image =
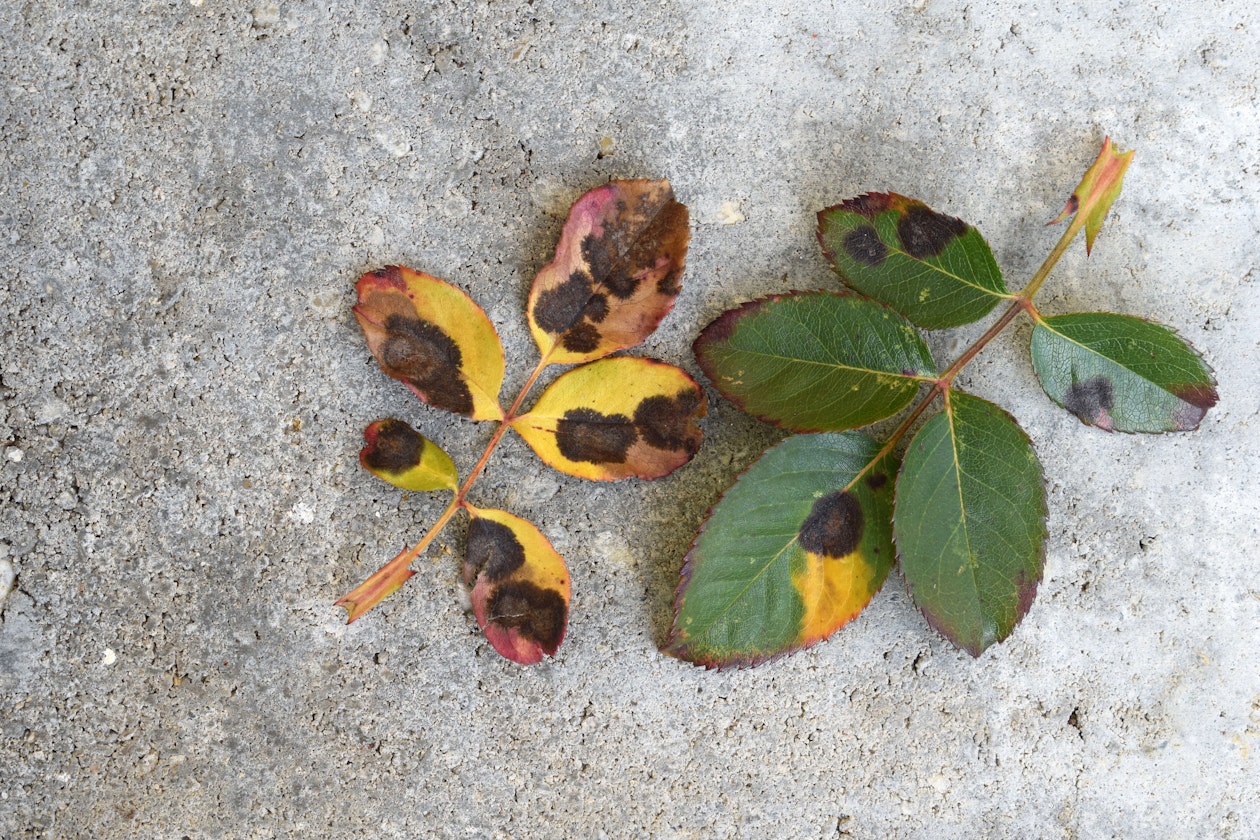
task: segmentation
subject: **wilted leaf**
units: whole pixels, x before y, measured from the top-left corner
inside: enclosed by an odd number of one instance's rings
[[[1218,398],[1210,368],[1196,352],[1167,327],[1130,316],[1107,313],[1080,313],[1039,319],[1031,340],[1032,362],[1048,396],[1086,423],[1109,431],[1140,432],[1186,431],[1195,429]]]
[[[541,532],[530,522],[500,510],[480,509],[464,504],[471,516],[463,574],[464,583],[472,589],[471,599],[476,620],[495,650],[508,659],[521,664],[533,664],[555,654],[565,635],[570,597],[570,579],[564,561]]]
[[[711,512],[684,565],[675,605],[675,618],[665,653],[705,666],[748,665],[813,643],[833,633],[863,609],[882,585],[892,565],[891,510],[895,457],[891,454],[873,463],[881,446],[861,432],[792,436],[764,454],[724,495]]]
[[[689,236],[687,207],[676,201],[668,181],[619,180],[589,191],[573,205],[561,234],[554,260],[540,271],[532,286],[528,304],[529,326],[547,363],[575,363],[594,359],[642,343],[671,309],[680,287]]]
[[[512,425],[547,464],[571,475],[598,480],[614,480],[633,476],[648,479],[662,477],[690,460],[701,446],[702,434],[695,422],[707,409],[704,393],[691,377],[674,366],[646,358],[616,357],[581,366],[560,376],[545,391],[531,411],[513,421]]]
[[[425,403],[480,420],[500,420],[504,415],[497,401],[506,363],[499,338],[483,310],[461,290],[432,276],[401,266],[391,266],[365,274],[357,283],[358,302],[354,310],[370,349],[387,374],[406,383]]]
[[[360,451],[360,464],[374,475],[399,488],[412,491],[430,491],[442,489],[456,490],[458,486],[458,473],[452,461],[445,451],[401,420],[391,418],[371,423],[363,433],[368,444]]]
[[[930,419],[915,436],[905,456],[896,488],[894,532],[902,571],[913,599],[931,624],[955,644],[976,656],[993,643],[1005,640],[1030,607],[1043,572],[1046,508],[1041,466],[1028,438],[1012,417],[994,404],[956,391],[950,393],[946,410]]]
[[[693,345],[697,360],[716,388],[745,411],[765,421],[798,431],[840,430],[862,426],[896,413],[910,402],[925,379],[934,378],[935,370],[930,352],[915,328],[905,319],[883,305],[849,292],[800,292],[753,301],[723,314],[706,328]]]
[[[826,257],[847,285],[892,307],[918,326],[931,329],[950,327],[972,322],[987,314],[1000,300],[1010,296],[987,243],[975,228],[956,218],[937,213],[921,202],[893,193],[871,193],[852,199],[818,213],[818,236]]]
[[[1076,223],[1085,227],[1087,254],[1091,252],[1094,241],[1111,207],[1121,192],[1123,179],[1135,152],[1131,150],[1123,153],[1116,150],[1109,137],[1107,137],[1094,164],[1089,168],[1069,199],[1063,211],[1052,223],[1060,222],[1072,215],[1077,215]]]

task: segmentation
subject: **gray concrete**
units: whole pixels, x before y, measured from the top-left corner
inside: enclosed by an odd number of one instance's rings
[[[1246,0],[1179,4],[922,0],[915,3],[747,2],[317,3],[7,3],[0,12],[0,225],[0,588],[17,577],[0,610],[0,835],[7,837],[993,837],[1255,837],[1260,818],[1260,508],[1257,65],[1260,19]],[[1058,236],[1047,228],[1106,133],[1137,153],[1124,194],[1088,263],[1078,245],[1042,293],[1047,312],[1111,308],[1168,322],[1203,350],[1219,375],[1223,398],[1197,434],[1140,438],[1089,430],[1047,402],[1030,371],[1024,325],[984,352],[964,384],[1010,408],[1031,433],[1046,468],[1051,515],[1046,576],[1036,604],[1013,638],[974,661],[928,630],[895,577],[862,617],[824,645],[754,670],[711,674],[659,655],[677,569],[705,509],[773,435],[716,401],[698,460],[665,481],[595,486],[543,470],[519,440],[505,443],[472,499],[534,518],[570,562],[575,590],[570,634],[556,661],[522,670],[490,651],[462,604],[456,576],[462,529],[451,529],[405,590],[349,629],[331,602],[427,527],[442,501],[392,490],[357,468],[362,426],[387,414],[407,417],[468,468],[490,429],[431,412],[378,372],[348,311],[353,280],[367,268],[402,261],[456,282],[485,306],[510,351],[508,392],[534,363],[522,302],[573,198],[612,176],[667,176],[694,213],[693,245],[680,304],[645,350],[693,369],[688,343],[721,309],[769,291],[834,285],[811,234],[816,209],[867,189],[896,189],[976,223],[1018,288]],[[979,332],[979,325],[935,338],[942,359]]]

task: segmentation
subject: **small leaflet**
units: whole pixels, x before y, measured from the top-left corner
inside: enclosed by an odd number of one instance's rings
[[[1034,329],[1030,346],[1033,365],[1047,395],[1083,422],[1108,431],[1157,433],[1194,430],[1218,400],[1215,378],[1203,358],[1170,328],[1135,317],[1110,313],[1079,313],[1040,319]]]
[[[353,310],[361,326],[370,349],[386,374],[402,381],[429,405],[480,420],[500,420],[504,416],[497,397],[504,377],[505,361],[500,339],[482,309],[461,290],[441,280],[406,267],[390,266],[365,274],[356,285],[359,300]]]
[[[458,476],[455,466],[447,453],[402,420],[390,418],[372,423],[365,430],[364,434],[367,444],[360,452],[360,464],[372,474],[401,489],[412,491],[457,490]]]
[[[563,560],[546,538],[532,523],[501,510],[480,509],[464,504],[471,517],[462,579],[470,589],[475,618],[495,650],[510,661],[525,665],[539,663],[544,656],[554,656],[566,633],[571,591],[570,578]]]

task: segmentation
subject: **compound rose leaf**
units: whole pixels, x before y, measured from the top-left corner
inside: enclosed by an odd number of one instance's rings
[[[512,422],[513,427],[548,465],[571,475],[594,480],[611,480],[633,477],[648,479],[662,477],[691,460],[701,445],[702,433],[695,422],[707,412],[707,401],[701,388],[687,373],[672,365],[646,358],[618,357],[585,364],[558,377],[544,392],[532,410]]]
[[[358,302],[353,309],[370,348],[385,373],[402,381],[427,404],[480,420],[499,420],[504,416],[497,397],[504,377],[505,361],[500,339],[482,309],[465,292],[435,277],[401,266],[389,266],[363,275],[357,283]]]
[[[896,487],[894,534],[902,571],[913,600],[931,624],[957,646],[974,656],[1007,637],[1030,608],[1043,572],[1047,513],[1041,466],[1027,436],[1012,417],[993,403],[951,390],[944,411],[931,418],[916,434],[906,453]]]
[[[363,431],[367,444],[360,452],[360,463],[366,470],[396,487],[410,491],[457,490],[458,476],[455,466],[447,453],[402,420],[390,418],[372,423]]]
[[[935,329],[970,323],[987,314],[1000,300],[1010,297],[991,250],[977,229],[959,219],[938,213],[921,202],[893,193],[868,193],[819,212],[817,234],[827,260],[848,286],[888,305],[922,328]]]
[[[706,667],[754,664],[825,639],[859,613],[882,586],[893,563],[891,512],[896,459],[892,453],[881,456],[881,446],[863,432],[847,432],[792,436],[767,452],[729,488],[710,513],[685,562],[675,602],[675,619],[663,652]]]
[[[688,209],[676,200],[667,180],[627,180],[614,181],[586,193],[573,205],[561,233],[554,260],[540,271],[532,286],[527,309],[531,330],[546,363],[574,363],[592,360],[641,343],[669,312],[678,294],[689,240]]]
[[[1189,431],[1197,428],[1206,413],[1219,399],[1211,370],[1198,353],[1167,327],[1135,317],[1111,313],[1079,313],[1038,319],[1030,342],[1033,365],[1048,396],[1084,422],[1108,431],[1139,432]]]
[[[891,309],[853,292],[794,292],[751,302],[722,314],[703,331],[693,346],[698,363],[718,390],[745,411],[765,421],[797,431],[836,431],[863,426],[897,413],[911,401],[923,382],[935,378],[935,367],[930,352],[915,327]]]
[[[536,664],[545,656],[554,656],[565,635],[571,593],[570,578],[564,561],[541,532],[530,522],[500,510],[480,509],[464,503],[471,517],[463,573],[463,581],[470,589],[475,618],[495,650],[507,659],[520,664]]]

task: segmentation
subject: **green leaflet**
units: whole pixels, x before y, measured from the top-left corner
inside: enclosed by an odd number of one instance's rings
[[[934,378],[935,370],[931,354],[914,326],[887,307],[851,292],[800,292],[753,301],[723,314],[702,331],[693,348],[699,364],[719,391],[743,410],[763,420],[797,431],[836,431],[865,425],[895,414],[912,400],[924,378]]]
[[[887,304],[920,327],[938,329],[969,323],[987,314],[1001,299],[1010,297],[989,246],[977,230],[959,219],[935,212],[921,202],[893,193],[870,193],[819,212],[817,234],[826,257],[848,286]]]
[[[896,462],[891,454],[873,464],[881,446],[863,432],[850,432],[792,436],[764,454],[718,501],[686,560],[676,599],[674,624],[664,652],[707,667],[753,664],[823,639],[859,612],[883,584],[894,559],[891,538],[891,493]]]
[[[1027,436],[1010,415],[992,403],[955,391],[949,393],[946,410],[930,419],[917,433],[906,454],[897,484],[894,529],[901,567],[913,600],[931,624],[959,647],[976,656],[992,644],[1006,638],[1030,607],[1043,571],[1046,509],[1041,466]]]
[[[1040,319],[1032,333],[1031,352],[1034,367],[1048,396],[1086,423],[1109,431],[1138,432],[1186,431],[1195,429],[1218,397],[1212,372],[1199,355],[1168,328],[1136,317],[1109,313],[1080,313]]]

